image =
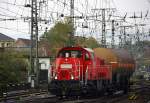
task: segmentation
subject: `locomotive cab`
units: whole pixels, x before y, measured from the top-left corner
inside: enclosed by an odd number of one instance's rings
[[[62,80],[75,80],[79,79],[78,74],[79,76],[79,71],[80,67],[79,66],[81,62],[82,58],[81,51],[77,50],[63,50],[59,52],[56,60],[56,66],[55,68],[57,75],[55,75],[55,79]]]
[[[70,49],[68,48],[60,50],[57,56],[56,60],[55,64],[56,62],[54,73],[55,71],[55,75],[53,75],[53,78],[59,80],[79,80],[83,82],[85,79],[85,73],[89,67],[90,69],[93,63],[94,56],[90,54],[92,53],[87,51],[87,50],[79,48],[75,47],[77,48],[72,48]]]

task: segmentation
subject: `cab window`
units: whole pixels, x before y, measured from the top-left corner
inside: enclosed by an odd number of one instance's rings
[[[81,55],[81,51],[77,50],[63,50],[65,51],[61,51],[58,55],[58,57],[62,58],[66,58],[70,57],[75,58],[80,58],[82,54]]]
[[[88,53],[86,53],[85,56],[85,60],[90,60],[90,57]]]

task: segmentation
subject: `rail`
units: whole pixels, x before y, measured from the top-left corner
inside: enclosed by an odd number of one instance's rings
[[[31,89],[33,90],[29,90],[25,91],[26,90],[19,91],[15,91],[11,92],[3,93],[4,94],[1,98],[0,96],[0,102],[3,101],[5,101],[15,99],[15,100],[21,98],[23,98],[31,96],[36,96],[46,94],[48,94],[48,91],[46,90],[41,90]]]

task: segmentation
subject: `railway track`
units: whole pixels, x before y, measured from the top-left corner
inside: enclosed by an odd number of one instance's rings
[[[150,101],[150,83],[146,81],[140,81],[142,82],[137,82],[135,85],[131,86],[131,87],[128,99],[131,101],[135,101],[132,103],[148,103],[146,102]]]
[[[19,91],[15,91],[11,92],[3,93],[3,95],[4,96],[0,97],[0,102],[4,101],[13,100],[20,100],[18,99],[28,97],[42,95],[47,94],[49,93],[45,90],[23,90]]]
[[[28,98],[26,101],[25,99],[19,102],[20,103],[117,103],[117,101],[119,101],[123,99],[123,98],[127,98],[127,95],[123,95],[111,96],[107,96],[91,97],[75,97],[63,98],[61,99],[57,97],[49,95],[45,96],[43,95],[41,96],[37,96],[33,98]]]
[[[117,102],[122,100],[122,98],[118,97],[119,98],[115,98],[101,97],[97,98],[83,99],[80,98],[80,99],[75,98],[73,99],[68,98],[70,99],[61,99],[61,100],[56,97],[49,97],[45,98],[38,98],[34,99],[36,98],[28,100],[21,102],[22,103],[117,103]]]
[[[116,102],[123,100],[121,99],[126,99],[127,97],[127,95],[113,96],[115,95],[111,96],[104,96],[91,98],[87,98],[85,99],[81,98],[74,100],[68,101],[64,101],[61,103],[118,103]]]
[[[1,101],[0,103],[5,103],[5,101],[11,101],[11,103],[147,103],[150,99],[150,87],[149,83],[145,83],[141,84],[139,82],[138,86],[137,84],[133,86],[132,87],[130,93],[127,95],[118,95],[106,96],[96,97],[84,98],[80,97],[72,98],[65,98],[61,99],[53,95],[47,94],[49,93],[45,90],[40,90],[24,91],[13,93],[9,93],[8,92],[7,97],[1,97],[0,100]],[[147,102],[142,102],[145,101]]]
[[[1,98],[1,102],[0,103],[10,102],[11,100],[11,103],[116,103],[121,100],[127,96],[122,95],[105,96],[93,97],[77,97],[67,98],[63,98],[61,99],[53,95],[49,95],[47,91],[31,91],[29,92],[24,92],[18,93],[12,96],[11,95],[6,97],[7,98]]]
[[[39,92],[39,93],[37,92],[35,93],[31,93],[27,95],[23,94],[25,95],[16,96],[14,97],[10,97],[6,99],[2,99],[4,100],[0,102],[1,103],[11,102],[12,103],[108,103],[106,102],[111,103],[116,103],[113,101],[118,101],[120,97],[100,96],[102,97],[90,97],[86,98],[88,97],[84,98],[86,97],[82,98],[84,97],[79,97],[65,98],[61,99],[53,95],[46,94]],[[111,102],[108,102],[108,100],[110,101],[111,99]],[[115,100],[112,100],[113,99]]]

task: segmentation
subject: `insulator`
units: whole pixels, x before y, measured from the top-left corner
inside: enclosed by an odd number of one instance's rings
[[[59,15],[62,17],[64,17],[64,14]]]
[[[31,7],[31,5],[30,4],[26,4],[25,7]]]
[[[78,17],[81,19],[83,19],[83,16]]]

